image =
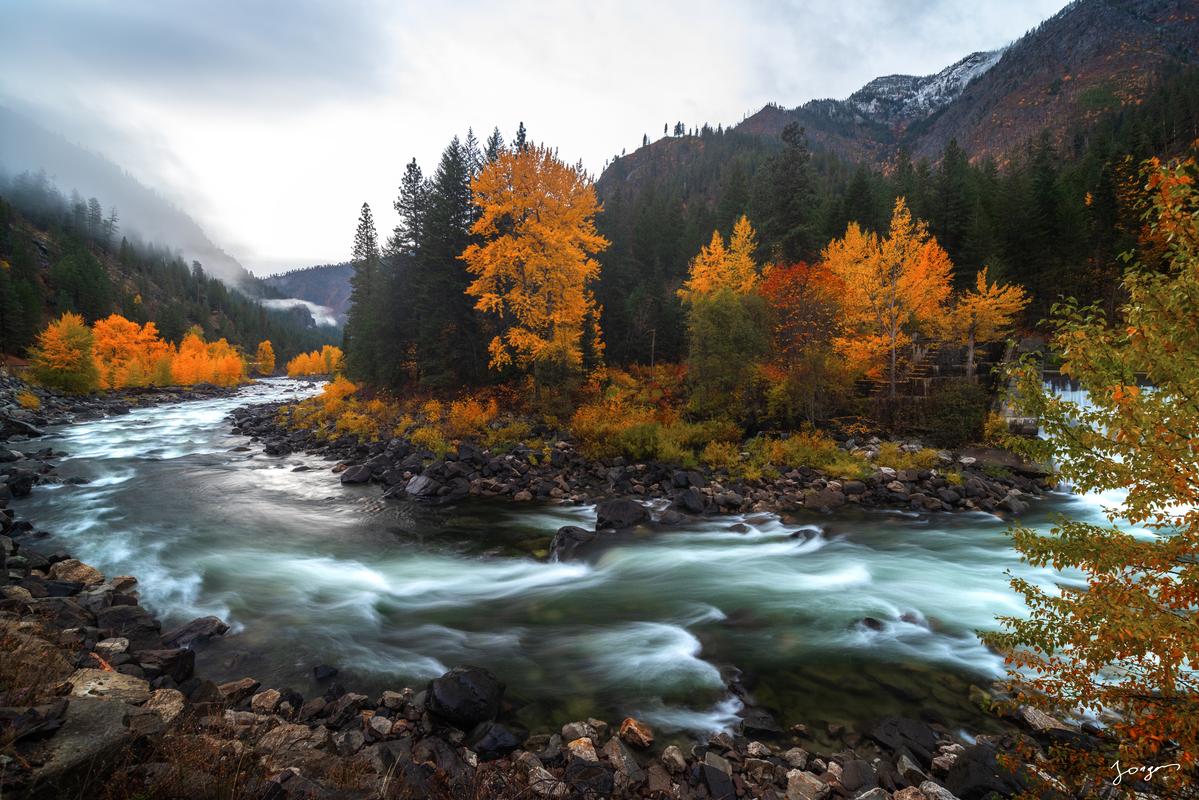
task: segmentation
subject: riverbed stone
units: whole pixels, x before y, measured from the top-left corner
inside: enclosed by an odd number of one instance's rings
[[[586,761],[593,761],[598,762],[599,758],[592,739],[589,737],[582,737],[573,740],[567,741],[565,746],[567,751],[572,757]]]
[[[634,500],[626,498],[616,498],[600,502],[596,507],[597,520],[596,525],[597,529],[603,529],[610,528],[619,530],[633,527],[649,520],[649,511],[645,506]]]
[[[811,773],[798,769],[793,769],[787,773],[787,779],[786,800],[824,800],[830,793],[830,786]]]
[[[258,681],[249,677],[227,682],[218,686],[218,690],[222,698],[228,703],[235,705],[250,697],[256,692],[260,685]]]
[[[149,699],[151,691],[148,681],[118,672],[99,669],[85,668],[76,670],[67,680],[71,687],[71,696],[76,697],[113,699],[135,704],[140,704]]]
[[[466,743],[483,761],[491,761],[502,757],[518,749],[524,741],[524,736],[505,725],[492,721],[487,721],[479,724],[471,733]]]
[[[132,739],[132,734],[125,722],[128,706],[124,703],[98,697],[74,697],[69,701],[62,725],[45,745],[43,762],[31,776],[28,796],[60,797],[72,796],[98,773],[115,761]]]
[[[618,731],[618,735],[623,741],[632,746],[644,749],[651,747],[654,741],[654,734],[652,729],[647,725],[631,717],[623,719]]]
[[[370,466],[362,464],[348,467],[340,474],[340,482],[347,485],[362,484],[369,482],[372,476],[372,471]]]
[[[598,533],[576,526],[563,526],[555,533],[550,543],[550,558],[560,561],[565,561],[576,557],[579,548],[593,541],[598,537]]]
[[[104,577],[102,573],[95,568],[76,559],[67,559],[50,565],[49,577],[53,579],[73,582],[89,586],[103,583]]]
[[[429,682],[426,695],[426,706],[430,712],[465,730],[469,730],[481,722],[494,719],[498,712],[505,687],[490,671],[479,667],[465,666],[454,669]]]
[[[187,623],[164,634],[163,641],[168,647],[187,648],[214,637],[223,635],[229,630],[229,626],[218,617],[210,615],[194,619]]]

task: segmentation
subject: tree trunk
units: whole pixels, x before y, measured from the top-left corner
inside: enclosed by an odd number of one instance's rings
[[[973,382],[977,382],[977,377],[975,374],[975,340],[974,333],[972,332],[968,336],[967,355],[967,377]]]
[[[890,351],[890,397],[893,401],[897,395],[897,348],[893,342]]]

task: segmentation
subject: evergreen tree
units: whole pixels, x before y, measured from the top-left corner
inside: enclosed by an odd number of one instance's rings
[[[771,158],[765,169],[765,179],[760,182],[755,217],[760,220],[763,241],[778,251],[777,256],[789,263],[802,260],[814,253],[818,247],[816,228],[816,199],[815,184],[811,169],[811,156],[807,146],[804,129],[792,121],[783,129],[782,136],[784,146],[782,152]]]
[[[525,150],[528,146],[526,129],[523,121],[519,122],[515,138],[513,142],[513,146],[514,150],[521,151]]]
[[[505,149],[505,143],[497,125],[493,130],[492,134],[488,138],[485,148],[485,156],[488,163],[493,163]]]
[[[351,279],[351,303],[344,334],[344,349],[346,353],[346,370],[355,380],[372,381],[382,343],[378,339],[380,317],[379,270],[380,257],[377,233],[369,204],[364,203],[361,209],[353,244],[351,259],[354,266],[354,273]]]

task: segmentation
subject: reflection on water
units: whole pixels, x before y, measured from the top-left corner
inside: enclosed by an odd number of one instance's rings
[[[380,498],[378,487],[344,487],[317,461],[311,471],[293,472],[306,458],[233,451],[248,440],[231,434],[224,416],[237,405],[293,397],[298,384],[278,379],[245,389],[239,397],[155,408],[71,427],[44,444],[69,453],[61,462],[62,477],[83,476],[88,485],[38,488],[22,511],[80,557],[111,575],[132,573],[141,579],[143,599],[170,623],[215,613],[233,624],[233,632],[200,653],[204,674],[223,679],[247,675],[312,694],[311,667],[321,662],[339,666],[345,684],[374,689],[412,684],[460,663],[484,664],[503,677],[528,723],[634,712],[665,728],[709,729],[730,725],[742,704],[727,688],[732,680],[787,721],[853,721],[888,713],[934,713],[955,724],[978,724],[967,687],[1000,674],[1000,660],[979,643],[974,630],[993,627],[995,615],[1022,612],[1004,570],[1049,586],[1052,573],[1022,566],[1006,542],[1004,522],[986,514],[922,515],[854,512],[784,521],[770,515],[696,520],[676,530],[625,534],[592,563],[546,563],[534,557],[560,525],[594,523],[592,508],[471,502],[454,509],[429,509]],[[1052,510],[1097,517],[1097,504],[1062,496],[1036,506],[1027,521],[1045,526]]]

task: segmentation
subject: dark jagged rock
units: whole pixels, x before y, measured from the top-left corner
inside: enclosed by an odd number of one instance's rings
[[[361,484],[369,482],[372,477],[372,470],[367,464],[350,466],[340,474],[340,480],[342,484]]]
[[[489,670],[478,667],[465,666],[456,668],[433,680],[428,685],[426,701],[428,710],[435,715],[465,730],[469,730],[479,723],[494,719],[498,712],[504,691],[504,687]]]
[[[224,635],[230,627],[216,616],[205,616],[193,620],[163,635],[163,642],[166,646],[175,648],[180,647],[187,648],[198,642],[202,642],[214,637]]]
[[[550,558],[562,561],[573,559],[578,548],[595,540],[598,536],[597,531],[590,531],[577,526],[564,526],[556,532],[550,543]]]
[[[1010,771],[999,763],[996,749],[986,744],[978,744],[966,748],[950,768],[945,781],[946,787],[961,800],[984,800],[995,795],[1006,798],[1020,793],[1027,785],[1026,779]]]
[[[493,760],[509,754],[519,748],[527,737],[523,732],[518,732],[498,722],[482,722],[473,729],[467,741],[468,746],[484,761]]]
[[[909,753],[927,768],[930,764],[937,745],[937,736],[931,727],[925,723],[902,717],[888,717],[879,721],[868,733],[869,737],[879,744],[897,753]]]
[[[625,498],[617,498],[601,501],[596,508],[597,521],[596,525],[597,529],[605,529],[610,528],[619,530],[632,527],[649,520],[649,510],[639,502]]]

